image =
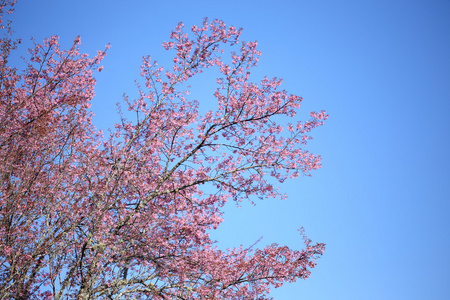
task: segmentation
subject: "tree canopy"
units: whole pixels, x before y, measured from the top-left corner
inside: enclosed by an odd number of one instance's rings
[[[274,184],[320,168],[320,157],[305,150],[310,131],[328,118],[325,112],[311,112],[309,121],[283,122],[296,117],[302,98],[280,89],[281,78],[264,78],[258,82],[250,81],[250,70],[257,65],[260,54],[256,42],[239,42],[241,29],[226,25],[223,21],[206,19],[199,25],[186,30],[181,22],[171,33],[169,42],[163,42],[164,48],[174,54],[172,67],[164,68],[149,56],[144,58],[141,70],[142,81],[137,99],[124,98],[124,105],[136,116],[133,120],[124,115],[109,136],[105,137],[92,125],[89,107],[94,96],[95,72],[101,71],[101,62],[107,50],[100,51],[92,58],[79,52],[80,38],[76,38],[70,50],[62,50],[55,35],[30,49],[25,70],[17,70],[8,60],[20,41],[11,39],[11,25],[3,19],[16,1],[5,0],[1,2],[2,32],[0,51],[0,299],[269,299],[269,289],[301,278],[306,279],[324,249],[324,243],[313,244],[301,231],[306,247],[298,251],[275,244],[259,249],[255,247],[220,250],[209,237],[209,232],[217,228],[223,220],[223,205],[228,201],[252,201],[256,198],[283,197]],[[198,102],[189,98],[189,79],[209,68],[214,68],[220,72],[215,93],[217,108],[200,115]]]

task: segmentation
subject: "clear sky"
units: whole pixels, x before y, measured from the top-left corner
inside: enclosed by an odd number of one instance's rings
[[[256,207],[246,205],[241,209],[227,207],[226,220],[215,235],[221,247],[250,245],[263,235],[261,246],[275,242],[299,248],[303,245],[296,229],[303,226],[311,240],[327,243],[327,250],[309,279],[274,290],[272,296],[279,300],[316,299],[450,299],[450,175],[450,133],[450,2],[433,0],[420,1],[376,0],[311,1],[187,0],[154,1],[148,0],[19,0],[13,20],[16,34],[25,40],[19,51],[23,56],[32,36],[38,41],[53,34],[61,36],[61,42],[67,49],[77,35],[81,35],[83,51],[92,55],[109,42],[112,46],[104,62],[105,70],[96,76],[98,83],[92,108],[95,114],[94,124],[103,129],[113,126],[116,102],[120,100],[124,92],[133,96],[136,91],[134,80],[138,78],[141,56],[148,54],[160,61],[169,58],[161,45],[177,22],[182,21],[188,25],[199,24],[204,17],[223,19],[228,24],[244,28],[243,40],[258,40],[262,55],[257,74],[284,77],[284,89],[304,97],[303,115],[312,110],[328,110],[330,117],[325,126],[315,130],[310,150],[323,156],[323,168],[313,173],[313,177],[303,177],[280,186],[290,196],[287,201],[269,199],[258,203]],[[214,86],[206,86],[198,91],[199,102],[210,100]]]

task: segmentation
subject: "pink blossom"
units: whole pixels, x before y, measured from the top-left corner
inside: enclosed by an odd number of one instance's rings
[[[314,244],[301,232],[306,248],[297,250],[275,244],[263,248],[239,246],[223,251],[215,247],[208,234],[223,222],[223,205],[229,201],[255,203],[257,198],[285,198],[270,177],[281,183],[300,174],[308,175],[321,166],[321,157],[305,150],[309,137],[306,133],[321,125],[329,116],[323,111],[310,113],[311,119],[294,125],[285,121],[296,116],[302,98],[280,89],[283,80],[264,78],[259,82],[250,82],[250,75],[260,56],[256,42],[244,42],[232,52],[223,51],[238,43],[241,31],[233,26],[227,27],[223,21],[204,19],[201,25],[191,27],[191,33],[184,32],[184,25],[179,22],[163,47],[173,53],[173,65],[164,69],[148,56],[144,57],[141,68],[142,80],[137,82],[137,97],[133,99],[125,95],[119,109],[121,120],[107,138],[91,124],[91,114],[88,109],[94,96],[95,81],[93,71],[102,71],[100,64],[109,46],[92,58],[79,52],[80,37],[76,38],[70,50],[61,50],[56,35],[30,49],[30,58],[24,71],[17,71],[6,63],[12,41],[3,39],[0,114],[0,208],[0,294],[16,299],[95,299],[132,297],[139,299],[267,299],[271,288],[309,277],[324,249],[324,244]],[[221,77],[210,82],[218,86],[213,96],[217,102],[217,108],[200,115],[198,102],[188,98],[189,80],[209,68],[217,68]],[[137,117],[131,120],[121,113],[122,105]],[[12,7],[15,1],[3,1],[1,8]],[[220,57],[226,53],[230,59]]]

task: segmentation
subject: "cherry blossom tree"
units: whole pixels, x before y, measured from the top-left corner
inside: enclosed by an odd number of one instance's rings
[[[11,66],[7,59],[20,41],[12,40],[10,26],[4,18],[16,1],[4,0],[0,4],[3,34],[0,43],[0,299],[269,299],[270,288],[309,277],[316,260],[324,252],[324,244],[313,244],[301,231],[305,244],[304,250],[296,250],[273,244],[260,249],[255,246],[220,250],[208,234],[222,223],[223,205],[228,201],[255,201],[259,198],[284,197],[277,189],[277,183],[320,168],[320,157],[305,150],[310,131],[328,118],[325,112],[312,112],[309,121],[287,123],[296,116],[302,98],[280,89],[281,78],[265,78],[258,82],[250,82],[250,70],[257,65],[260,54],[256,42],[239,42],[240,30],[219,20],[207,21],[186,31],[182,23],[176,26],[164,48],[174,53],[172,67],[165,69],[149,57],[143,58],[139,96],[134,100],[125,97],[125,105],[135,118],[124,113],[110,136],[104,137],[92,124],[89,108],[94,94],[95,74],[107,49],[90,58],[79,52],[80,38],[76,38],[70,50],[61,50],[57,37],[51,37],[30,49],[26,68],[21,71]],[[215,69],[219,75],[214,95],[218,108],[199,114],[199,103],[188,97],[190,78],[210,68]]]

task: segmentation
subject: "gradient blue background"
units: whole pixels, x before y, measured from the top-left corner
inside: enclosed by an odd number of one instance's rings
[[[199,24],[204,17],[223,19],[226,23],[244,28],[243,40],[258,40],[262,55],[257,74],[284,77],[284,89],[304,97],[303,115],[312,110],[326,109],[331,115],[325,126],[316,130],[309,149],[323,156],[323,168],[313,173],[313,177],[304,177],[280,186],[290,196],[288,201],[264,200],[255,207],[246,204],[242,209],[227,207],[226,220],[214,237],[220,240],[220,247],[250,245],[262,236],[261,246],[275,242],[299,248],[302,244],[296,229],[303,225],[312,240],[327,243],[327,251],[308,280],[286,285],[272,292],[274,299],[450,299],[450,212],[449,197],[450,63],[450,1],[362,1],[259,1],[235,0],[225,1],[75,0],[19,0],[13,20],[16,34],[25,41],[18,52],[23,56],[32,36],[38,41],[52,34],[61,35],[61,43],[68,49],[76,35],[82,36],[82,50],[92,55],[109,42],[112,46],[104,62],[105,70],[96,76],[98,83],[92,109],[96,115],[93,122],[102,129],[114,126],[115,106],[125,92],[132,96],[137,92],[133,80],[139,78],[141,56],[148,54],[161,61],[169,58],[161,45],[177,22],[182,21],[188,25]],[[210,101],[213,87],[204,85],[196,93],[200,101]]]

